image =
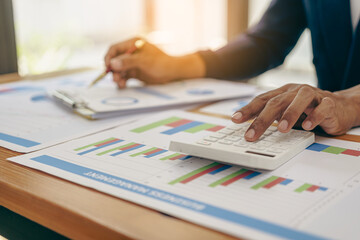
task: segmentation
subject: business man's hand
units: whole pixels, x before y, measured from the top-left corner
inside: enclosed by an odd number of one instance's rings
[[[360,125],[360,99],[359,101],[360,91],[359,86],[347,90],[331,93],[333,92],[324,91],[307,85],[289,84],[279,88],[265,93],[258,96],[246,106],[233,114],[232,121],[236,123],[241,123],[249,120],[255,118],[245,135],[245,139],[249,141],[256,141],[275,120],[279,120],[278,130],[285,133],[289,131],[299,120],[304,130],[312,130],[318,125],[327,133],[333,135],[338,135],[346,133],[350,128]]]
[[[105,66],[113,72],[113,78],[120,88],[124,88],[126,85],[126,81],[130,78],[136,78],[146,83],[153,84],[167,83],[174,80],[181,79],[201,77],[205,76],[205,65],[198,54],[191,54],[179,57],[169,56],[154,45],[148,42],[145,43],[143,47],[132,54],[126,54],[127,50],[130,49],[139,38],[135,38],[118,43],[110,47],[105,57]]]

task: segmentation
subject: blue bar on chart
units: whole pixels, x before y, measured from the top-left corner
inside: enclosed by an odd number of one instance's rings
[[[249,175],[244,177],[243,179],[245,179],[249,180],[261,174],[261,172],[254,172]]]
[[[231,168],[233,166],[228,165],[224,165],[224,166],[209,173],[209,174],[214,175],[218,173],[226,170],[227,169]]]
[[[181,125],[181,126],[170,129],[163,132],[162,133],[162,134],[171,135],[181,132],[186,130],[197,126],[203,124],[203,122],[194,121],[183,125]]]
[[[288,185],[290,183],[294,181],[291,179],[286,179],[279,184],[284,185]]]
[[[4,133],[0,133],[0,140],[2,140],[11,143],[21,146],[26,147],[31,147],[39,145],[40,143],[33,141],[18,137],[10,135]]]
[[[79,152],[78,155],[84,155],[91,152],[95,151],[102,148],[116,144],[121,142],[124,141],[116,138],[110,138],[105,140],[91,144],[75,149],[75,151],[77,151],[89,148],[91,148],[87,150],[82,152]]]
[[[150,158],[161,154],[165,152],[167,152],[167,150],[161,149],[156,149],[154,150],[153,150],[144,154],[145,156],[145,158]]]
[[[117,149],[119,150],[119,151],[112,154],[109,156],[117,156],[121,154],[135,150],[144,146],[146,145],[140,144],[133,144],[133,145],[122,148]]]

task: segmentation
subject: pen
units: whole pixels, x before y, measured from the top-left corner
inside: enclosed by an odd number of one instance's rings
[[[128,49],[125,53],[126,54],[132,54],[136,51],[142,48],[145,43],[145,41],[141,39],[136,41],[135,41],[134,45]],[[92,81],[88,87],[89,88],[91,88],[93,86],[107,75],[111,71],[110,67],[108,68],[96,78]]]

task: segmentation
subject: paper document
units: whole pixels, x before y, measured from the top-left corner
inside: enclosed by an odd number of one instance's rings
[[[31,81],[23,81],[15,83],[5,84],[0,85],[0,146],[19,152],[29,152],[44,148],[55,144],[119,125],[125,121],[130,120],[130,117],[120,117],[107,120],[95,121],[90,121],[74,115],[73,113],[53,102],[47,96],[47,91],[54,89],[64,87],[75,88],[85,88],[89,83],[98,73],[98,70],[89,72],[67,75],[50,79]],[[111,86],[115,88],[115,84],[111,83],[111,78],[100,83],[106,86]]]
[[[182,81],[161,85],[128,88],[120,90],[113,87],[104,87],[85,89],[59,89],[55,91],[51,91],[50,94],[55,99],[72,108],[78,113],[87,117],[96,119],[100,118],[104,118],[132,113],[140,111],[150,111],[156,109],[196,103],[213,101],[253,95],[256,87],[240,83],[211,79],[191,79],[193,80]]]
[[[26,155],[10,158],[14,162],[37,169],[74,182],[163,212],[192,222],[236,236],[254,239],[323,239],[332,237],[332,228],[322,232],[309,230],[314,218],[326,211],[360,184],[360,157],[359,144],[350,142],[319,137],[314,144],[275,171],[267,172],[259,172],[186,155],[168,150],[169,140],[199,138],[212,132],[217,132],[231,122],[227,120],[180,111],[169,111],[132,123]],[[356,227],[357,223],[340,222]]]

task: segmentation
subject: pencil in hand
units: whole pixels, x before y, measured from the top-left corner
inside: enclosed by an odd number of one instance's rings
[[[132,54],[138,50],[142,48],[145,43],[145,41],[141,39],[136,41],[135,41],[134,45],[128,49],[125,53],[126,54]],[[89,84],[88,88],[90,88],[96,84],[98,82],[104,78],[111,70],[110,68],[107,68],[106,71],[105,71],[102,73]]]

